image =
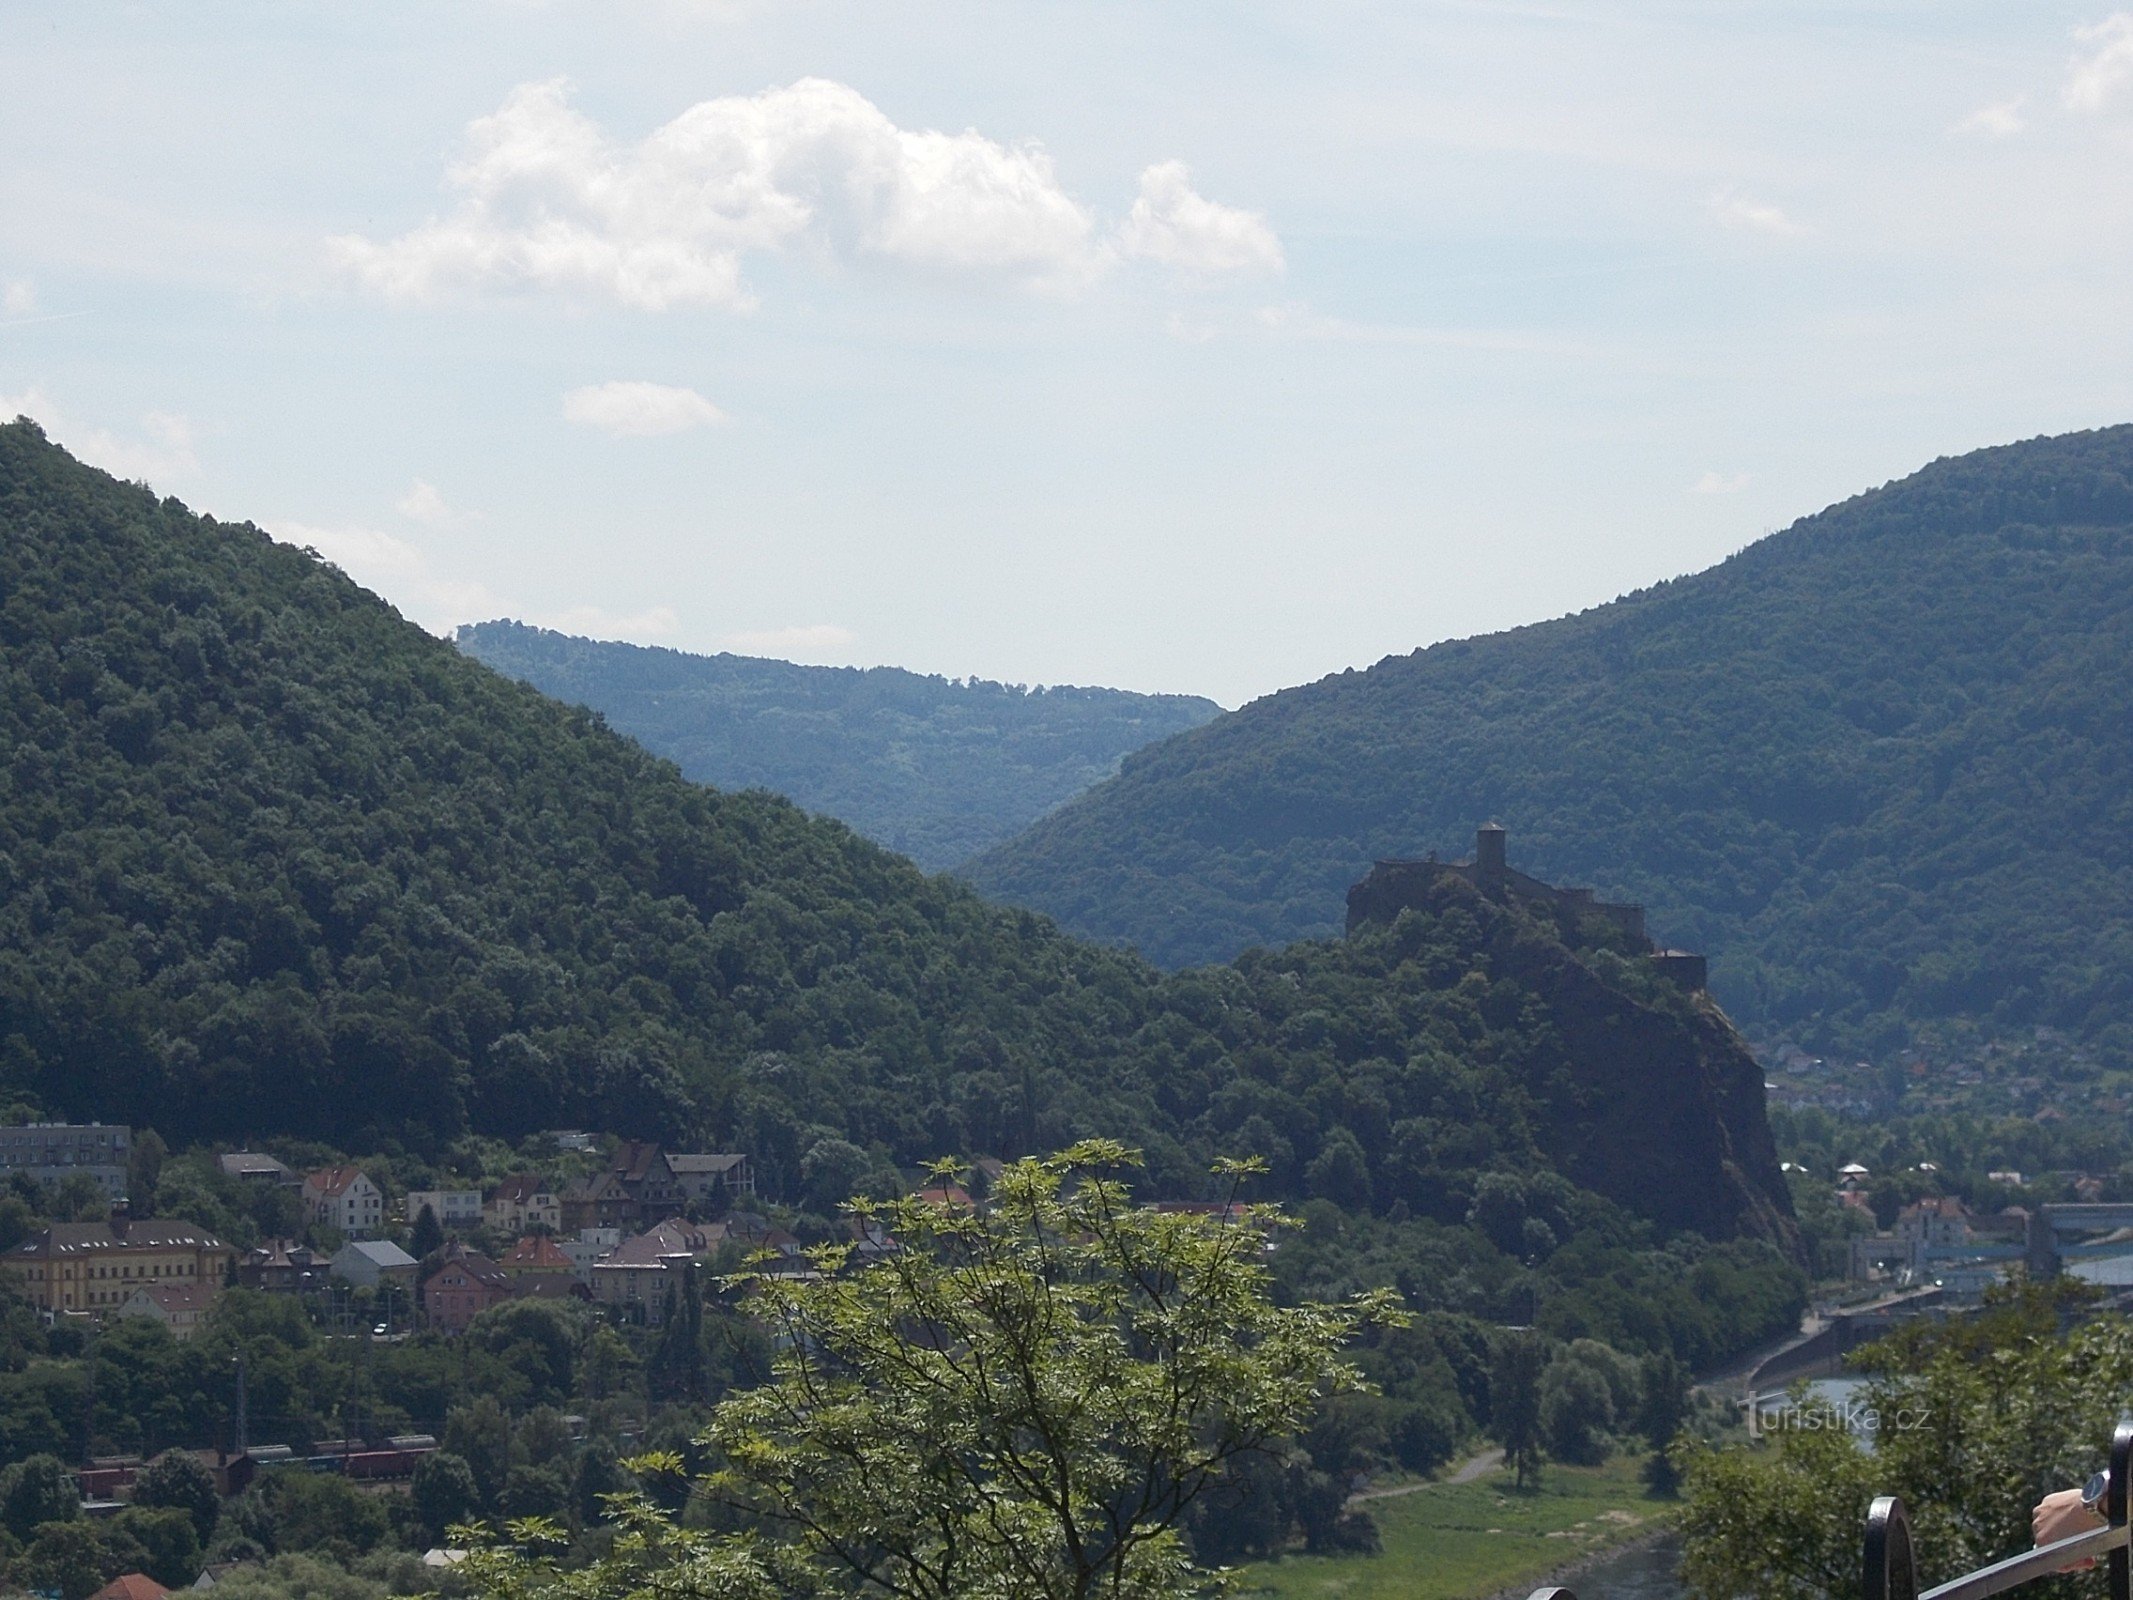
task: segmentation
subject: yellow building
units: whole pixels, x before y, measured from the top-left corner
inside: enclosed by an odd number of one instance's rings
[[[220,1293],[232,1258],[231,1248],[202,1228],[182,1221],[150,1220],[127,1222],[53,1224],[0,1256],[0,1267],[11,1272],[31,1302],[47,1312],[114,1312],[140,1287],[199,1287],[210,1297]]]

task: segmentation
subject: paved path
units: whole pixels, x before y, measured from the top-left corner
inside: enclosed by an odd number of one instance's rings
[[[1347,1504],[1351,1506],[1361,1503],[1411,1494],[1441,1484],[1466,1484],[1501,1469],[1504,1453],[1500,1448],[1493,1448],[1479,1453],[1462,1463],[1448,1478],[1407,1483],[1382,1489],[1365,1490],[1350,1497]]]

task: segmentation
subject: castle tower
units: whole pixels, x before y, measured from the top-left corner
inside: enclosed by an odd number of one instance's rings
[[[1500,893],[1506,884],[1506,830],[1499,824],[1490,822],[1477,829],[1475,851],[1475,872],[1477,885],[1484,893],[1493,894]]]

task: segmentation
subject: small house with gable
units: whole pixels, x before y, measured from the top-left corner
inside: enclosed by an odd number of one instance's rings
[[[559,1232],[564,1225],[559,1195],[547,1179],[531,1173],[515,1175],[504,1180],[484,1203],[484,1221],[495,1231],[517,1236],[536,1231]]]
[[[313,1172],[303,1180],[302,1197],[306,1218],[310,1223],[331,1226],[350,1238],[369,1237],[382,1229],[384,1222],[384,1195],[382,1189],[353,1165],[337,1165]]]

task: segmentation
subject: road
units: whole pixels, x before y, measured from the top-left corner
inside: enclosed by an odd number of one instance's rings
[[[1407,1495],[1443,1484],[1462,1484],[1471,1482],[1501,1468],[1504,1452],[1499,1448],[1491,1448],[1475,1455],[1464,1462],[1447,1478],[1406,1483],[1382,1489],[1365,1490],[1351,1496],[1347,1503],[1351,1506],[1371,1501]]]

